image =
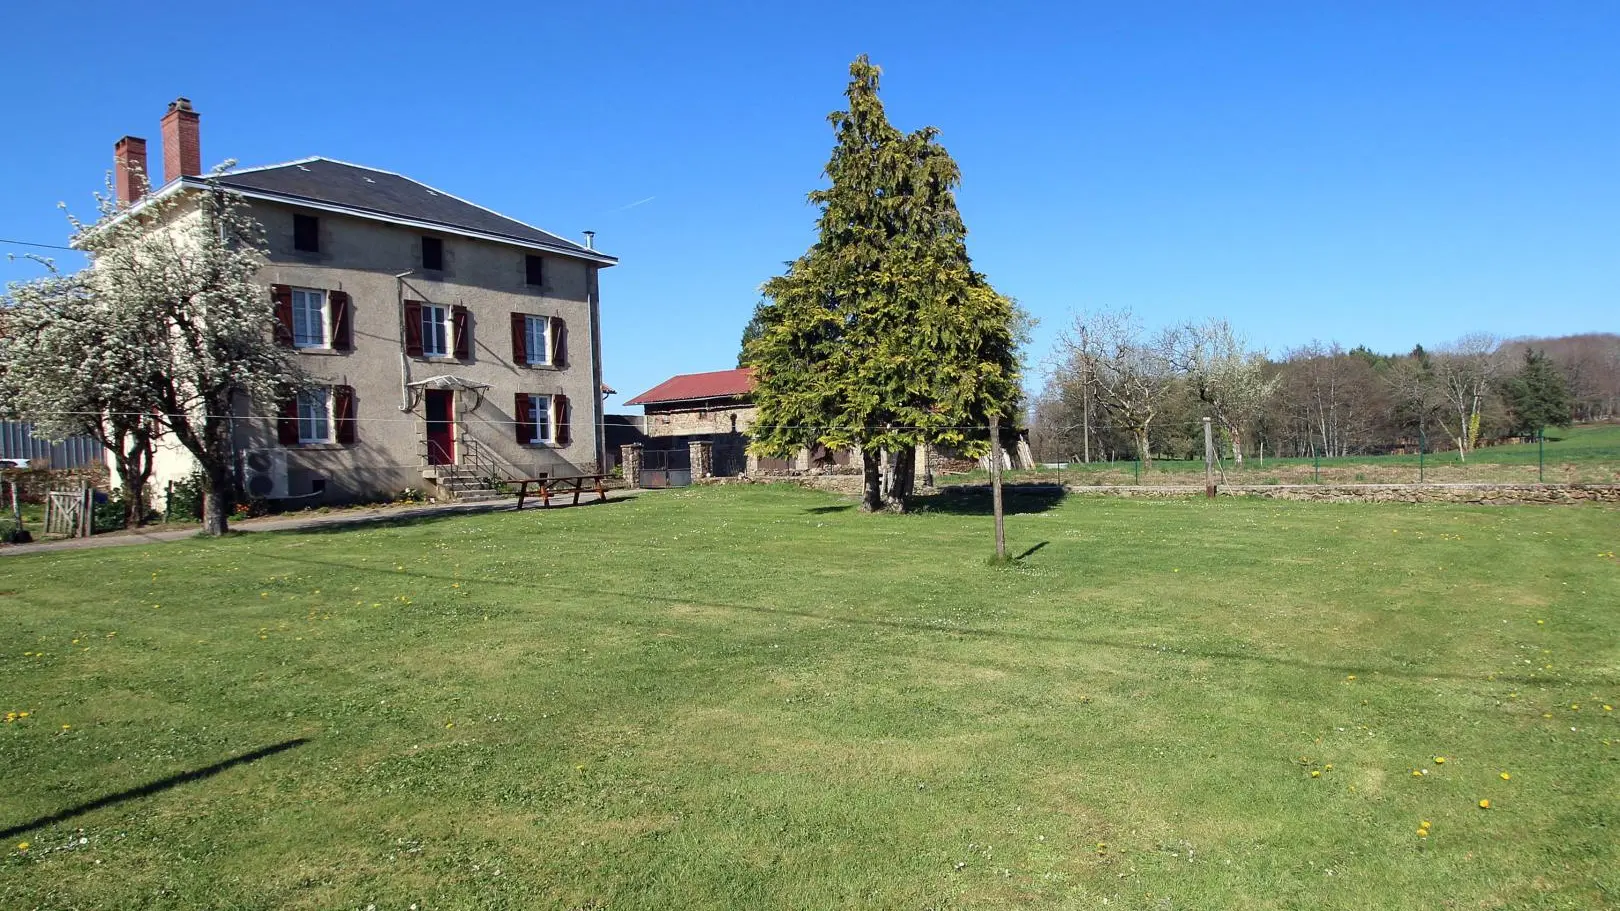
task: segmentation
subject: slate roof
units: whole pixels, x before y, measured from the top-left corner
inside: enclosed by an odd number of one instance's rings
[[[623,403],[627,406],[745,396],[753,390],[753,372],[750,367],[730,370],[691,374],[678,375]]]
[[[617,259],[398,174],[320,157],[315,157],[283,164],[245,169],[225,174],[218,181],[224,186],[293,203],[306,202],[319,207],[333,207],[359,215],[412,221],[445,228],[452,233],[470,232],[611,264]]]

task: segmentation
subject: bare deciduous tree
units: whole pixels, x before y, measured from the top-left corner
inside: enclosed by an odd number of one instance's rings
[[[1167,397],[1174,391],[1177,377],[1171,353],[1179,346],[1179,330],[1167,329],[1149,338],[1138,320],[1129,310],[1083,313],[1077,316],[1072,327],[1059,340],[1062,379],[1080,379],[1089,390],[1093,400],[1120,428],[1128,432],[1143,463],[1152,459],[1149,429]]]
[[[1248,429],[1277,389],[1280,378],[1268,375],[1265,352],[1248,349],[1245,341],[1225,319],[1211,319],[1201,324],[1189,324],[1178,335],[1179,346],[1174,353],[1175,366],[1186,374],[1191,389],[1228,436],[1234,461],[1237,465],[1242,466]]]
[[[1437,420],[1457,444],[1460,459],[1464,460],[1477,444],[1487,397],[1503,369],[1504,362],[1499,341],[1495,336],[1485,333],[1467,334],[1433,356],[1435,381],[1434,390],[1446,407],[1437,411]]]

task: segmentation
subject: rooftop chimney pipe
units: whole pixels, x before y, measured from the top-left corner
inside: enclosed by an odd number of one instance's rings
[[[141,198],[147,190],[147,143],[142,137],[126,136],[115,142],[114,186],[117,203],[121,207],[128,207]]]
[[[162,120],[164,179],[166,184],[182,176],[200,176],[202,172],[200,150],[200,115],[194,111],[188,98],[180,97],[169,104],[167,112]]]
[[[594,250],[594,238],[596,232],[588,230],[583,232],[584,238],[584,245],[587,249]]]

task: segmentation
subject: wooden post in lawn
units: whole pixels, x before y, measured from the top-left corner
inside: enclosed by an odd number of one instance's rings
[[[996,547],[996,557],[998,561],[1005,560],[1006,554],[1001,469],[1003,456],[999,435],[999,414],[992,412],[989,417],[989,426],[991,442],[991,463],[990,467]]]
[[[1213,476],[1214,453],[1211,418],[1205,416],[1202,420],[1203,426],[1205,450],[1206,486],[1206,498],[1215,499],[1216,491]]]

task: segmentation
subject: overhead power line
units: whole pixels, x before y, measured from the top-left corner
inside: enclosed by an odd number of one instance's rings
[[[27,242],[0,238],[0,244],[62,250],[77,252],[73,248],[69,246],[31,242]]]

